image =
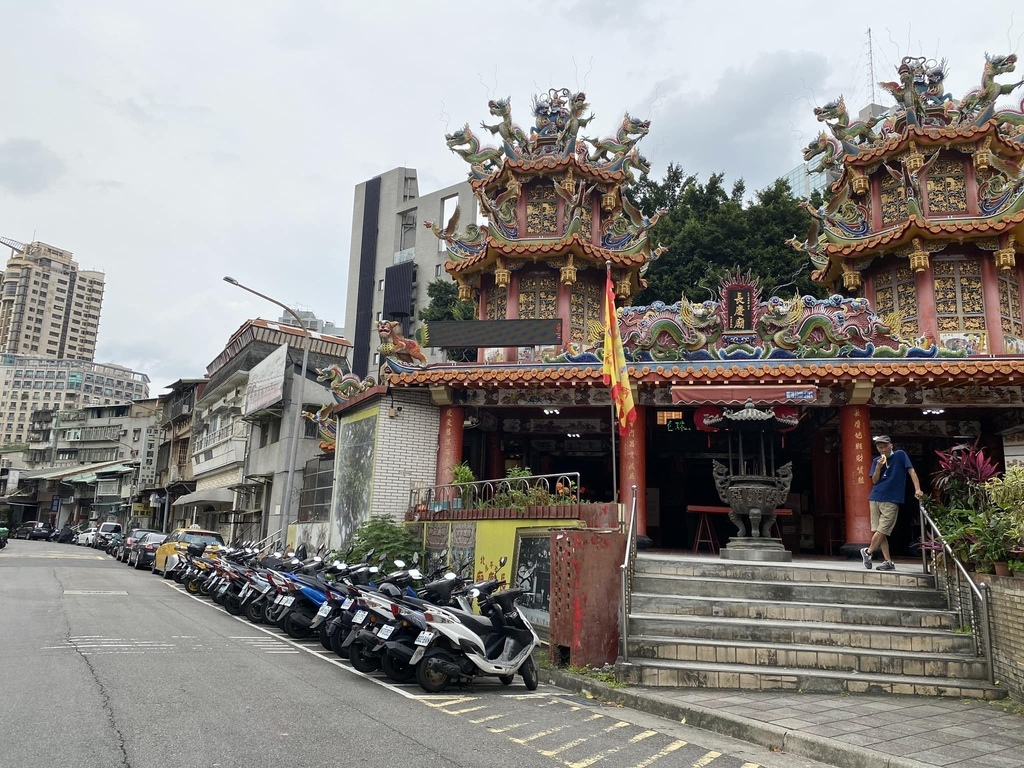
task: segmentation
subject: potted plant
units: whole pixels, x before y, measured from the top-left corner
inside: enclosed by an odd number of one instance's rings
[[[468,462],[464,461],[460,463],[452,465],[451,469],[452,475],[452,485],[463,486],[458,490],[459,496],[452,499],[452,504],[453,508],[463,508],[467,509],[471,507],[473,496],[473,487],[471,484],[477,481],[474,473]]]
[[[1016,578],[1024,578],[1024,560],[1012,560],[1008,562],[1008,568],[1012,576]]]

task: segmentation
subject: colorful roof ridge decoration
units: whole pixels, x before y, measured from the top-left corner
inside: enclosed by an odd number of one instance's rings
[[[905,56],[897,69],[897,80],[880,84],[897,102],[886,113],[852,122],[843,96],[813,110],[826,129],[802,150],[809,172],[827,172],[833,197],[819,209],[804,203],[813,220],[805,236],[792,238],[786,243],[808,255],[814,267],[813,280],[854,290],[860,285],[860,273],[873,259],[892,251],[926,265],[928,255],[964,238],[997,237],[997,247],[1011,255],[1024,236],[1024,100],[1017,109],[997,108],[997,99],[1013,92],[1022,82],[1001,83],[996,79],[1016,70],[1016,55],[985,55],[980,85],[958,100],[945,90],[946,62]],[[1008,254],[1000,263],[1010,264]]]
[[[541,260],[561,270],[562,283],[574,284],[578,269],[601,268],[610,261],[619,297],[634,295],[647,286],[643,278],[650,261],[660,255],[662,249],[651,250],[647,234],[665,211],[644,215],[623,195],[623,189],[651,170],[647,160],[637,151],[637,143],[649,132],[649,122],[625,114],[614,136],[598,139],[579,135],[593,119],[584,93],[554,88],[532,99],[533,126],[526,132],[512,121],[510,98],[489,101],[488,107],[495,124],[482,123],[482,128],[501,141],[499,146],[484,146],[468,124],[445,136],[448,147],[469,163],[471,183],[482,213],[488,221],[482,226],[472,223],[459,231],[461,211],[457,209],[443,228],[429,221],[424,223],[447,247],[446,271],[459,283],[461,299],[470,299],[483,274],[494,274],[497,287],[506,288],[510,272]]]

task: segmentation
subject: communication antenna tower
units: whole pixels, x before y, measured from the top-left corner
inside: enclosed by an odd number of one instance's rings
[[[869,76],[871,88],[871,103],[873,104],[877,103],[876,94],[876,80],[874,68],[873,45],[873,41],[871,28],[867,28],[868,49],[869,59],[868,63],[869,71]]]

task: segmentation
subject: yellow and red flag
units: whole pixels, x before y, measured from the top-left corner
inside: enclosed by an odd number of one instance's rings
[[[627,367],[617,321],[614,289],[610,268],[607,271],[605,295],[605,312],[603,381],[610,389],[617,416],[620,436],[625,436],[636,417],[635,407],[628,378]]]

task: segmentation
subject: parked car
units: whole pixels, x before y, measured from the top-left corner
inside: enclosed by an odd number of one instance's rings
[[[169,536],[159,532],[147,532],[134,542],[129,551],[127,563],[138,569],[150,567],[153,563],[156,550]]]
[[[72,542],[78,545],[91,546],[94,544],[97,527],[89,527],[76,535]]]
[[[99,549],[105,549],[109,543],[109,540],[112,534],[122,532],[122,527],[120,523],[112,522],[105,522],[98,525],[96,533],[95,540],[92,546]]]
[[[140,528],[130,529],[130,531],[127,536],[123,537],[120,541],[117,548],[114,553],[115,558],[121,562],[128,563],[130,550],[136,542],[148,533],[156,533],[160,532],[153,529]]]
[[[53,530],[51,526],[47,523],[38,521],[29,521],[20,525],[15,531],[14,538],[35,539],[46,539],[52,534]]]
[[[179,528],[172,532],[168,537],[158,548],[155,553],[152,567],[153,573],[161,573],[167,578],[167,571],[173,568],[178,563],[178,551],[184,552],[190,544],[204,544],[214,549],[224,546],[224,541],[220,533],[196,528]]]

